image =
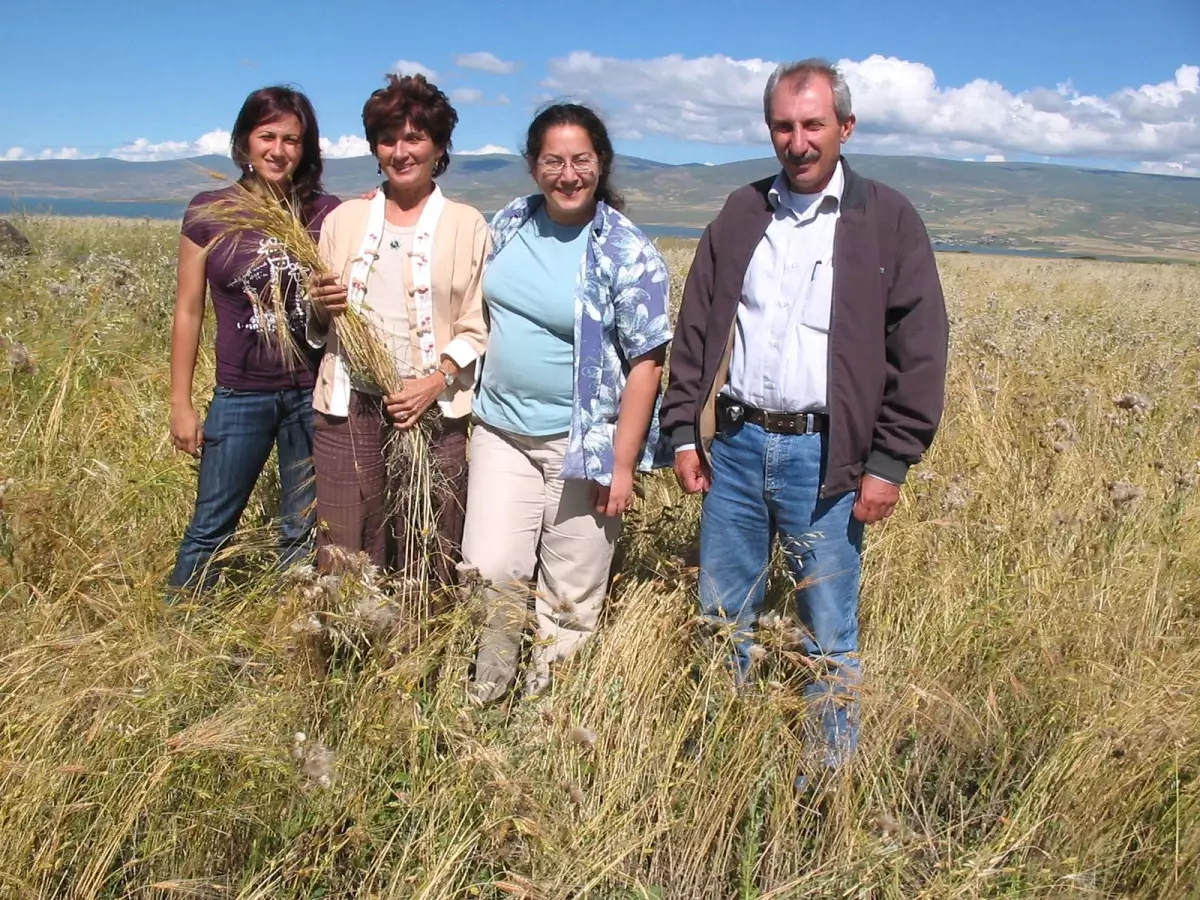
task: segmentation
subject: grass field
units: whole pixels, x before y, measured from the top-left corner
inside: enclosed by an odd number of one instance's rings
[[[463,695],[479,610],[469,596],[438,621],[378,627],[375,578],[352,569],[337,582],[282,578],[266,570],[274,481],[267,477],[247,514],[239,569],[205,605],[164,610],[159,594],[194,498],[194,463],[171,452],[166,426],[175,229],[165,224],[24,220],[37,253],[0,267],[0,611],[0,897],[273,898],[761,898],[1200,897],[1200,645],[1200,268],[951,256],[940,260],[954,327],[947,417],[932,455],[911,477],[896,517],[869,532],[862,609],[865,680],[862,748],[841,787],[821,809],[797,803],[791,781],[800,761],[800,661],[783,626],[767,630],[755,685],[735,695],[710,638],[692,625],[697,500],[681,496],[669,475],[651,477],[623,538],[623,563],[601,634],[541,698],[477,711]],[[667,246],[678,291],[690,254],[686,244]],[[202,394],[212,385],[209,349],[196,382]]]

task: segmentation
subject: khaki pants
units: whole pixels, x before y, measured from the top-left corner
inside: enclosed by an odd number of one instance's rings
[[[620,518],[597,515],[591,500],[592,482],[575,480],[563,481],[559,477],[568,438],[533,438],[508,433],[477,422],[470,441],[468,503],[463,542],[463,570],[475,569],[486,584],[488,615],[480,641],[472,692],[477,701],[493,700],[505,693],[514,681],[522,636],[529,618],[530,586],[536,574],[535,604],[536,637],[526,689],[535,693],[548,685],[550,664],[568,658],[593,632],[603,604],[612,558],[621,523]]]

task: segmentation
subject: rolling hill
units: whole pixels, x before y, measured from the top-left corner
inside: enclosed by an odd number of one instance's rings
[[[1194,179],[1031,163],[977,163],[918,157],[851,155],[847,158],[859,172],[903,191],[919,209],[936,240],[949,243],[995,245],[1083,253],[1200,258],[1200,179]],[[83,198],[101,201],[181,201],[217,183],[213,175],[228,177],[237,174],[229,159],[218,155],[156,162],[128,162],[111,159],[0,162],[0,193],[21,198]],[[648,224],[699,228],[710,221],[731,189],[776,171],[775,159],[763,158],[712,166],[696,164],[672,165],[621,155],[615,165],[615,182],[626,197],[631,217]],[[448,194],[490,212],[533,187],[522,158],[509,155],[458,156],[440,182]],[[377,180],[373,156],[326,161],[326,188],[342,196],[353,196],[371,187]]]

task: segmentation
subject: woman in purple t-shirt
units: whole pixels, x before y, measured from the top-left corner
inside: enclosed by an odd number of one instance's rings
[[[171,343],[171,433],[175,448],[201,459],[195,511],[185,533],[170,580],[171,590],[211,586],[217,574],[209,562],[215,551],[232,536],[273,446],[277,445],[281,489],[281,563],[286,566],[310,554],[315,497],[312,458],[312,401],[316,356],[290,360],[266,338],[275,332],[275,322],[261,320],[248,298],[278,284],[284,290],[289,322],[302,348],[305,314],[298,295],[306,274],[277,243],[249,234],[227,237],[210,247],[220,228],[199,214],[205,205],[234,191],[233,187],[196,195],[185,212],[179,249],[178,283]],[[323,192],[318,123],[308,98],[287,87],[269,87],[253,92],[242,106],[231,136],[232,156],[243,172],[242,181],[256,180],[275,190],[317,237],[325,215],[339,202]],[[206,284],[216,313],[216,386],[203,425],[192,403],[193,380],[205,308]]]

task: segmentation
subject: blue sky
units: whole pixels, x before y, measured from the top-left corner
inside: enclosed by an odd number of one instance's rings
[[[0,158],[115,155],[134,159],[184,156],[222,147],[241,101],[251,89],[270,83],[295,83],[312,97],[331,156],[362,152],[360,109],[389,69],[423,67],[454,99],[460,114],[455,149],[516,148],[533,110],[547,98],[567,96],[592,102],[606,114],[622,152],[673,162],[719,162],[769,154],[761,119],[761,87],[774,62],[816,54],[844,62],[860,124],[848,150],[966,158],[1047,159],[1200,175],[1200,0],[1015,0],[1002,4],[875,0],[836,4],[629,0],[575,4],[532,2],[319,3],[307,0],[265,6],[216,0],[201,4],[60,0],[51,25],[42,5],[11,2],[3,15],[4,50],[0,61]]]

